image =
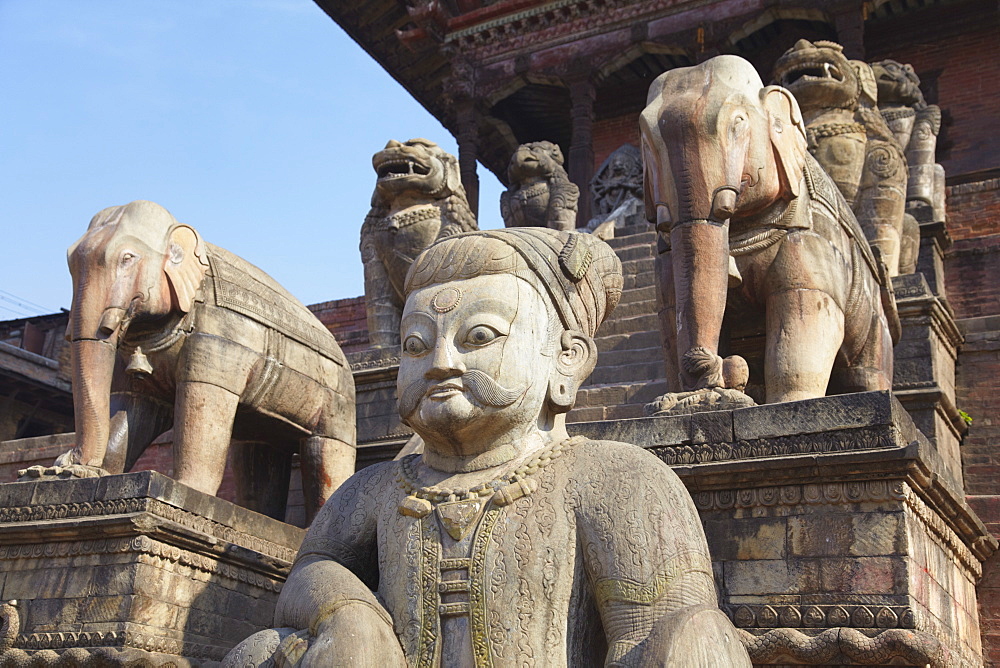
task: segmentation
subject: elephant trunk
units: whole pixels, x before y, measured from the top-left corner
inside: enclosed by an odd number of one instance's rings
[[[729,282],[729,260],[728,223],[698,220],[673,225],[670,234],[676,304],[677,350],[682,391],[724,386],[722,375],[722,360],[717,356]]]
[[[72,343],[73,361],[73,374],[72,378],[76,436],[76,458],[79,464],[101,467],[109,439],[111,383],[116,359],[116,347],[108,340],[78,339]]]
[[[105,295],[98,285],[84,279],[78,284],[72,308],[69,336],[72,350],[72,379],[76,444],[72,458],[77,463],[89,466],[102,467],[110,433],[110,396],[118,344],[123,338],[129,322],[126,309],[118,304],[102,308]]]

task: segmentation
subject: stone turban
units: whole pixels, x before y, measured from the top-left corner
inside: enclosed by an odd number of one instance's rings
[[[530,227],[469,232],[442,239],[423,252],[410,268],[405,281],[405,295],[427,285],[491,274],[513,274],[529,282],[549,297],[565,329],[580,331],[592,336],[620,299],[623,282],[621,264],[613,250],[603,241],[589,234]]]

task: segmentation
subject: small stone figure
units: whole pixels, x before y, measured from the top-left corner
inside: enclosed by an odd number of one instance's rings
[[[445,152],[436,143],[423,139],[412,139],[404,143],[392,140],[371,159],[378,177],[371,208],[362,227],[360,246],[365,275],[365,296],[370,346],[377,348],[399,347],[399,325],[403,304],[403,284],[407,271],[417,256],[438,239],[478,228],[461,182],[457,158]]]
[[[661,312],[669,379],[676,378],[680,396],[663,398],[653,406],[691,410],[693,391],[723,388],[734,391],[746,382],[743,363],[736,356],[724,361],[718,354],[724,315],[737,303],[746,318],[759,320],[766,339],[763,382],[768,403],[823,397],[829,385],[842,392],[891,388],[892,382],[892,339],[887,314],[895,316],[894,303],[871,250],[853,214],[836,186],[807,150],[806,128],[793,95],[779,86],[764,87],[750,62],[735,56],[717,56],[697,66],[670,70],[654,80],[640,124],[645,163],[646,213],[660,233],[661,251],[657,259],[664,308]],[[704,394],[704,405],[716,407],[733,392]]]
[[[636,224],[644,220],[642,195],[643,181],[642,161],[640,151],[630,144],[624,144],[613,152],[600,167],[591,182],[594,217],[587,223],[586,230],[605,240],[614,237],[616,228],[631,224]]]
[[[215,494],[222,480],[232,437],[254,441],[234,451],[238,501],[249,508],[284,520],[292,452],[301,454],[306,510],[310,519],[339,484],[355,471],[355,391],[352,373],[333,335],[306,308],[260,269],[223,249],[204,242],[194,229],[177,221],[166,209],[152,202],[138,201],[104,210],[95,215],[85,235],[68,252],[75,293],[67,333],[72,345],[73,391],[77,444],[51,467],[34,467],[23,474],[88,477],[128,471],[157,436],[173,426],[173,476],[180,482],[207,494]]]
[[[906,205],[907,169],[902,149],[882,117],[876,104],[878,95],[874,74],[867,63],[847,59],[841,46],[833,42],[800,40],[775,63],[774,80],[795,94],[805,121],[810,151],[835,182],[854,212],[871,245],[879,250],[890,277],[898,274],[901,242]]]
[[[501,195],[500,208],[505,227],[545,227],[561,230],[575,230],[579,193],[579,188],[570,181],[563,166],[564,160],[559,146],[546,140],[520,145],[511,158],[508,168],[509,189]]]
[[[471,232],[438,242],[418,258],[407,277],[398,390],[400,415],[425,441],[425,452],[360,470],[326,505],[307,535],[278,602],[274,629],[254,634],[231,652],[222,666],[489,666],[493,665],[584,666],[750,666],[748,655],[730,620],[717,608],[712,567],[700,519],[689,494],[672,470],[651,454],[633,445],[567,436],[564,417],[597,360],[594,332],[621,297],[621,265],[611,248],[591,235],[542,229]]]

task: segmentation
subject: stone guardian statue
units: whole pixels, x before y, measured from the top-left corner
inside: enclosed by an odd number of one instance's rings
[[[575,230],[579,195],[579,188],[570,181],[563,166],[564,158],[559,145],[546,141],[521,144],[512,156],[508,168],[509,189],[501,195],[500,205],[502,218],[506,227],[544,227],[561,230]]]
[[[399,325],[403,304],[403,283],[408,269],[418,255],[437,240],[458,233],[477,229],[477,223],[471,211],[461,181],[457,158],[445,152],[436,143],[423,139],[412,139],[404,143],[392,140],[371,159],[378,177],[371,208],[362,227],[360,248],[364,266],[366,309],[370,346],[378,348],[399,346]]]
[[[630,144],[624,144],[608,156],[597,171],[591,182],[592,210],[595,214],[584,229],[603,239],[614,238],[616,228],[632,224],[638,224],[645,220],[642,197],[643,187],[642,159],[639,149]]]
[[[750,666],[748,655],[728,618],[717,607],[712,567],[701,523],[690,496],[674,472],[653,455],[633,445],[567,436],[564,417],[597,360],[594,332],[619,300],[623,283],[620,263],[611,248],[591,235],[535,228],[473,232],[442,240],[418,257],[406,278],[398,391],[400,416],[425,440],[425,452],[362,469],[326,504],[305,539],[276,608],[274,629],[257,633],[235,648],[222,664],[227,667],[272,665],[463,666],[537,665],[542,666]]]
[[[775,63],[774,80],[791,91],[798,101],[806,126],[810,152],[833,179],[855,214],[868,240],[881,256],[890,277],[898,274],[906,204],[907,166],[902,149],[877,108],[878,90],[872,68],[865,62],[847,59],[841,46],[833,42],[800,40]]]

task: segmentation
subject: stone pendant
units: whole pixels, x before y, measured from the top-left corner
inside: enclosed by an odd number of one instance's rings
[[[454,501],[442,502],[437,505],[436,510],[441,523],[449,535],[456,541],[461,541],[476,522],[483,506],[483,501],[479,499],[470,499]]]

